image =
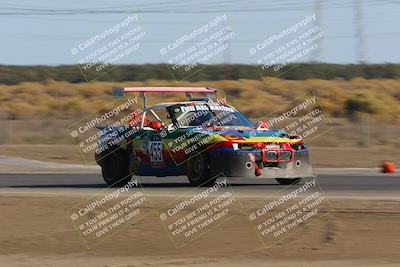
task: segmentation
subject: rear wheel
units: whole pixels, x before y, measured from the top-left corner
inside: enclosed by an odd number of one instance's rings
[[[117,149],[103,158],[101,168],[102,166],[102,173],[104,181],[110,186],[120,187],[125,185],[131,180],[131,176],[129,170],[129,155],[127,151],[122,149]]]
[[[301,180],[301,178],[286,179],[284,178],[276,178],[275,180],[280,184],[285,185],[296,184],[300,182]]]
[[[210,169],[209,164],[208,164],[206,155],[204,153],[202,154],[197,153],[191,155],[187,165],[187,174],[190,184],[194,186],[201,186],[199,185],[207,186],[211,186],[215,184],[216,178],[211,179],[210,174]]]

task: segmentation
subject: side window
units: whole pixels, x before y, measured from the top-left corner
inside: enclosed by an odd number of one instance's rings
[[[151,127],[151,126],[154,122],[158,122],[159,124],[159,120],[153,113],[154,111],[149,110],[145,113],[144,122],[144,127]]]
[[[151,121],[155,121],[156,119],[152,113],[148,111],[143,115],[145,115],[144,118],[144,122],[143,126],[145,127],[149,127],[149,126],[151,122]]]
[[[160,119],[164,126],[168,126],[168,125],[172,124],[172,121],[170,117],[169,113],[164,107],[163,109],[159,109],[155,110],[155,111],[157,115]]]
[[[134,127],[138,127],[136,128],[140,127],[140,126],[142,119],[142,115],[143,115],[142,113],[138,113],[134,111],[130,114],[131,116],[130,120],[127,121],[127,123],[128,125]]]

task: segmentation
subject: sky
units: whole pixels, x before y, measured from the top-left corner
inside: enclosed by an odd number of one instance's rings
[[[136,28],[143,33],[136,50],[118,59],[115,63],[127,64],[164,63],[194,45],[210,37],[212,32],[228,28],[232,36],[223,43],[230,45],[225,50],[204,61],[209,64],[228,63],[256,64],[260,58],[299,36],[300,31],[296,34],[289,34],[263,51],[258,51],[254,56],[248,51],[269,38],[300,22],[308,16],[316,15],[316,20],[303,27],[305,31],[317,26],[323,33],[322,37],[316,41],[319,48],[297,59],[303,62],[314,61],[334,63],[356,63],[360,61],[371,63],[400,63],[400,54],[398,50],[400,42],[400,1],[394,0],[274,0],[213,0],[193,1],[172,0],[168,1],[154,0],[81,1],[77,0],[64,1],[36,0],[0,0],[1,49],[0,64],[19,65],[45,65],[78,64],[83,57],[124,34],[122,30],[107,37],[76,56],[70,51],[95,35],[102,33],[130,17],[136,16],[137,20],[128,25],[123,31]],[[207,33],[202,33],[192,38],[180,47],[163,56],[160,50],[169,46],[181,37],[220,17],[226,17],[225,21],[216,26]]]

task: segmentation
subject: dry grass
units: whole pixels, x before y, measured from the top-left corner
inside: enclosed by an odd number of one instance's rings
[[[97,111],[114,100],[110,88],[125,86],[209,86],[224,89],[232,104],[251,118],[256,119],[273,114],[277,110],[285,106],[293,99],[311,90],[317,95],[321,105],[333,123],[331,127],[323,123],[318,132],[312,140],[306,140],[312,148],[327,147],[323,152],[329,154],[335,146],[340,151],[329,158],[319,157],[324,154],[317,152],[315,157],[317,165],[332,166],[376,166],[380,163],[378,159],[397,158],[393,156],[400,144],[398,136],[400,129],[399,105],[400,95],[400,80],[379,79],[369,80],[358,78],[349,81],[339,80],[318,80],[314,79],[298,81],[275,79],[267,83],[256,80],[219,81],[209,82],[179,82],[155,80],[149,80],[145,82],[128,82],[122,83],[102,82],[75,84],[64,82],[48,81],[44,83],[23,83],[11,86],[0,85],[0,118],[0,145],[73,145],[72,139],[68,134],[66,128],[86,115]],[[57,152],[42,146],[7,150],[2,146],[0,153],[24,157],[41,158],[40,151],[44,148],[45,159],[67,162],[75,156],[81,161],[76,151],[64,147],[57,156]],[[367,120],[351,121],[347,118],[346,101],[353,98],[368,104],[372,112]],[[150,104],[154,103],[183,100],[182,96],[174,94],[156,95],[150,97]],[[364,160],[363,152],[368,153],[363,147],[367,147],[378,157]],[[352,160],[352,151],[357,151],[357,163]],[[336,156],[343,159],[332,160]],[[37,152],[25,152],[32,149]],[[320,158],[328,160],[319,162]],[[359,114],[353,114],[356,119]]]
[[[217,81],[201,82],[180,82],[157,80],[150,80],[143,82],[126,82],[122,83],[106,82],[100,82],[73,84],[65,82],[59,82],[50,80],[44,83],[28,82],[10,86],[0,85],[0,115],[6,115],[14,119],[18,119],[26,117],[65,119],[82,116],[96,111],[110,102],[113,98],[110,88],[129,86],[210,86],[223,89],[229,97],[232,104],[249,116],[255,118],[262,117],[273,112],[278,108],[283,106],[293,99],[311,90],[317,95],[320,103],[330,117],[347,117],[346,103],[351,99],[356,99],[361,105],[368,106],[366,109],[373,114],[372,119],[379,121],[387,121],[391,123],[400,123],[400,79],[379,79],[367,80],[359,77],[349,81],[339,80],[324,80],[312,79],[301,81],[274,79],[267,82],[256,80]],[[153,103],[178,100],[182,100],[182,96],[171,94],[165,95],[152,95],[149,102]]]

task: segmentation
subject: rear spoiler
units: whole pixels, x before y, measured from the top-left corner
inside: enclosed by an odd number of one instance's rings
[[[193,99],[192,93],[213,94],[217,93],[217,89],[213,88],[205,87],[128,87],[124,88],[113,88],[112,91],[115,96],[119,98],[123,97],[125,93],[132,92],[139,92],[143,100],[144,105],[145,109],[147,105],[146,93],[184,93],[189,99]]]

